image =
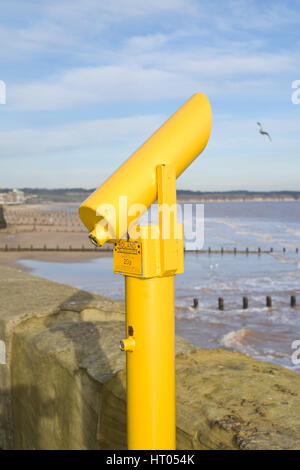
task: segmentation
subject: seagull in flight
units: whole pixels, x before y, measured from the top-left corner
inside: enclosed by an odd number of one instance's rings
[[[269,137],[268,138],[270,139],[271,142],[272,140],[268,132],[264,131],[260,122],[257,122],[257,125],[260,127],[259,132],[261,135],[265,135]]]

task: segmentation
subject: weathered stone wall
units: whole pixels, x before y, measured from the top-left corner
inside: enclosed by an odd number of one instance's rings
[[[0,365],[0,447],[23,449],[126,449],[126,438],[125,354],[119,351],[118,344],[124,333],[124,309],[122,303],[57,284],[8,268],[0,267],[0,339],[4,339],[7,347],[7,363]],[[259,362],[244,355],[223,350],[196,350],[188,341],[176,337],[177,449],[300,449],[300,375],[272,364]]]
[[[22,325],[30,331],[31,325],[39,318],[49,318],[53,315],[58,314],[69,302],[74,310],[82,311],[82,315],[85,319],[93,315],[94,311],[86,307],[95,306],[103,320],[108,315],[111,319],[124,319],[123,305],[119,303],[81,291],[71,287],[50,282],[8,267],[0,266],[0,340],[5,344],[6,354],[5,363],[0,363],[0,448],[10,448],[14,446],[13,433],[15,426],[12,417],[12,396],[17,397],[17,391],[14,387],[12,373],[14,369],[13,350],[12,345],[17,327]],[[18,393],[22,393],[20,387]]]

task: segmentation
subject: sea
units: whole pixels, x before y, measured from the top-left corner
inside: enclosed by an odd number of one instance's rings
[[[278,364],[300,373],[300,202],[225,202],[204,204],[204,218],[200,221],[203,225],[203,249],[219,250],[223,247],[224,253],[205,253],[185,252],[185,272],[175,277],[175,299],[176,333],[190,340],[195,346],[203,348],[223,348],[244,353],[254,358]],[[47,262],[32,260],[19,260],[20,264],[39,276],[119,300],[124,300],[124,277],[113,273],[113,257],[104,257],[87,261],[67,263]],[[67,206],[61,205],[60,210],[77,210],[77,204]],[[218,297],[223,297],[224,310],[218,310]],[[296,296],[297,305],[291,308],[290,296]],[[191,224],[197,223],[197,214],[195,210],[191,217]],[[242,309],[244,296],[248,297],[248,309]],[[266,296],[272,297],[272,307],[266,307]],[[246,247],[250,251],[260,248],[262,253],[246,253]],[[198,307],[193,307],[195,298],[198,302]],[[243,253],[234,254],[234,248]],[[273,248],[273,252],[263,253]]]

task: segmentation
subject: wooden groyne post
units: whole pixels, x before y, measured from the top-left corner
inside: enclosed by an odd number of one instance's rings
[[[268,307],[272,307],[272,300],[271,296],[267,296],[266,299],[266,306]]]

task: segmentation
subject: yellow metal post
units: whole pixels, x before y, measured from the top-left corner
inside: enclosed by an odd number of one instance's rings
[[[114,272],[125,275],[126,324],[126,338],[119,342],[121,350],[126,351],[127,389],[127,421],[128,449],[133,450],[172,450],[176,448],[174,318],[174,275],[183,272],[183,236],[182,225],[177,224],[176,195],[176,179],[206,146],[210,134],[212,117],[209,102],[204,95],[196,93],[99,188],[82,204],[79,211],[81,219],[90,231],[90,238],[96,245],[101,246],[107,241],[114,242]],[[159,224],[154,226],[144,226],[134,227],[133,223],[138,217],[136,211],[130,211],[134,205],[142,205],[139,215],[147,210],[157,198],[159,207]],[[119,215],[123,215],[124,196],[129,212],[120,220]]]
[[[158,243],[153,244],[148,231],[137,240],[137,260],[139,255],[144,269],[138,276],[134,264],[132,242],[128,242],[129,257],[125,253],[126,264],[131,263],[133,276],[125,275],[126,324],[126,339],[121,342],[121,349],[127,352],[126,370],[127,402],[127,430],[128,448],[132,450],[149,449],[159,450],[163,449],[176,450],[175,397],[174,304],[174,274],[183,271],[183,250],[182,239],[176,239],[177,235],[182,235],[177,225],[176,204],[176,175],[173,167],[159,164],[156,174],[159,210]],[[147,245],[151,245],[151,254],[159,268],[156,272],[146,268]],[[124,253],[125,248],[124,241],[119,248]],[[114,255],[118,257],[118,243]]]
[[[176,449],[175,400],[175,363],[174,340],[174,276],[158,277],[147,279],[126,276],[125,281],[126,317],[126,329],[128,335],[134,338],[135,345],[133,349],[127,352],[126,380],[127,392],[127,431],[128,449],[139,450]]]

